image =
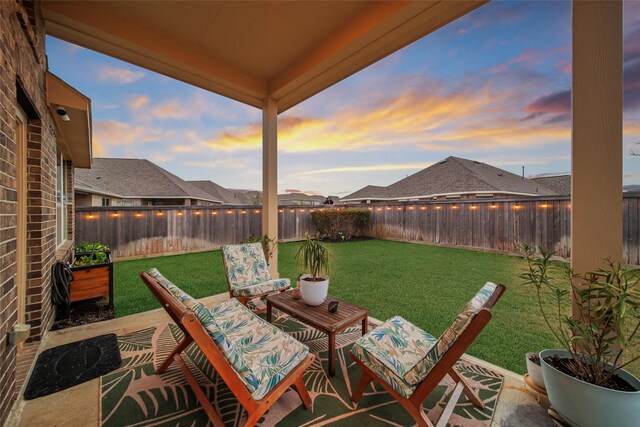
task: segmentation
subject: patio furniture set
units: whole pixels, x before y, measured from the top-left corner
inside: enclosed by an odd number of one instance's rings
[[[456,385],[437,425],[445,425],[462,393],[476,406],[482,407],[482,402],[456,369],[455,364],[491,319],[491,309],[505,291],[505,286],[487,282],[466,306],[442,336],[438,339],[399,316],[393,317],[368,333],[368,310],[332,297],[331,301],[340,301],[339,309],[335,314],[327,311],[328,301],[319,306],[310,307],[292,297],[288,279],[271,279],[260,243],[224,246],[222,251],[231,299],[208,308],[184,292],[155,269],[140,273],[141,278],[184,334],[184,338],[157,369],[156,374],[163,374],[174,361],[182,372],[207,415],[215,426],[224,426],[223,421],[189,369],[181,354],[192,341],[196,344],[247,412],[247,427],[256,424],[262,416],[291,386],[308,410],[312,403],[303,378],[305,370],[314,363],[315,357],[306,346],[272,324],[273,310],[277,309],[329,335],[328,368],[330,376],[335,374],[335,334],[356,323],[362,322],[362,337],[355,342],[350,354],[363,373],[350,399],[357,404],[366,388],[373,381],[379,384],[404,407],[420,426],[432,426],[422,407],[424,401],[446,375],[450,375]],[[266,321],[246,307],[251,298],[266,298]]]

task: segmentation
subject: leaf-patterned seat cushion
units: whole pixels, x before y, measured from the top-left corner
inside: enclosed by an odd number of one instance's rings
[[[490,298],[496,288],[495,284],[487,282],[458,315],[452,324],[442,335],[438,340],[428,333],[399,316],[392,318],[358,340],[352,350],[353,354],[375,373],[386,381],[401,395],[408,398],[446,352],[454,343],[475,316]]]
[[[225,340],[221,342],[222,346],[216,342],[226,356],[225,351],[232,350],[236,356],[232,359],[227,356],[236,371],[255,399],[261,399],[307,356],[309,351],[308,347],[281,330],[257,316],[235,299],[230,299],[211,308],[210,313],[218,329],[224,336]]]
[[[196,300],[162,275],[155,267],[145,272],[150,276],[154,278],[160,285],[170,293],[188,309],[196,314],[198,311],[202,312],[202,310],[207,311],[206,307],[201,303]]]
[[[233,295],[237,297],[238,296],[251,296],[260,295],[269,292],[287,288],[290,287],[290,279],[286,278],[282,278],[278,279],[275,279],[253,285],[242,287],[236,287],[232,289]]]
[[[356,341],[352,349],[353,354],[375,373],[382,378],[400,394],[405,397],[409,397],[417,387],[417,382],[413,384],[405,378],[422,360],[429,360],[427,357],[438,341],[431,335],[399,316],[395,316]],[[435,365],[435,360],[431,365]]]
[[[289,287],[290,283],[289,279],[272,279],[270,275],[262,247],[261,243],[247,243],[249,244],[231,245],[226,245],[222,247],[223,259],[227,273],[227,277],[233,296],[252,296],[278,290]]]

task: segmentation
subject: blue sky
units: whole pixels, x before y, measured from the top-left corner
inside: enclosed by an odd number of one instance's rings
[[[494,1],[343,81],[279,116],[279,191],[294,190],[343,196],[368,184],[387,185],[451,155],[483,161],[519,174],[523,165],[527,175],[570,171],[571,10],[569,2],[506,2]],[[260,110],[59,40],[48,37],[47,46],[50,70],[92,99],[95,157],[147,158],[185,179],[210,179],[229,188],[261,189]],[[626,2],[624,7],[625,65],[624,162],[625,184],[640,184],[640,158],[629,154],[640,139],[640,2]]]

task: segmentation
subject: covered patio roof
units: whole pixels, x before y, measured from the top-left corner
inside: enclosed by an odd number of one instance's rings
[[[179,2],[47,1],[42,4],[48,34],[143,67],[261,109],[265,98],[271,98],[278,103],[278,112],[282,112],[362,69],[484,4],[486,0],[454,1],[342,1],[296,2],[285,1],[213,2],[189,1]]]

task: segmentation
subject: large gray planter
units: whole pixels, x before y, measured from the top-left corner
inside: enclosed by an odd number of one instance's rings
[[[571,358],[570,353],[564,350],[543,350],[540,354],[542,373],[549,400],[554,409],[571,425],[583,427],[598,426],[637,427],[640,420],[640,380],[624,370],[620,370],[617,374],[631,384],[638,391],[632,392],[623,392],[609,389],[587,383],[557,370],[545,362],[543,358],[555,355],[565,358]]]

